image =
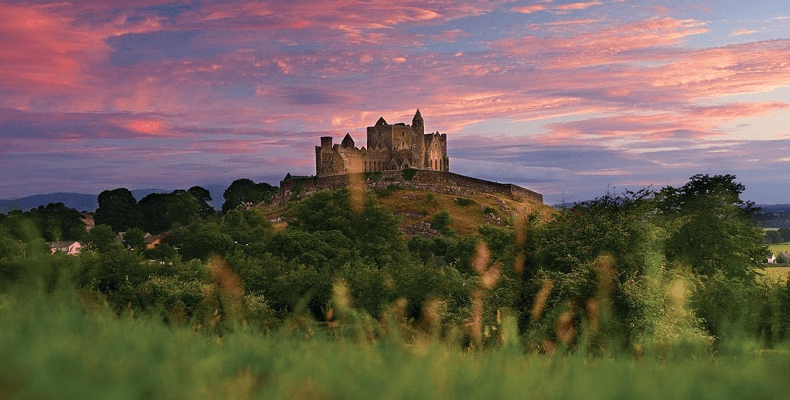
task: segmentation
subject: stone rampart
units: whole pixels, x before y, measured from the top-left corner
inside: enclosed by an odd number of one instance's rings
[[[403,172],[399,170],[361,174],[340,174],[317,177],[298,177],[286,180],[280,182],[280,191],[273,199],[274,205],[282,205],[289,199],[309,196],[320,190],[348,187],[352,182],[356,184],[364,184],[367,189],[380,190],[391,184],[395,184],[405,188],[412,188],[463,195],[464,188],[487,193],[500,193],[543,203],[543,196],[539,193],[511,184],[503,184],[465,176],[445,171],[423,170],[417,170],[412,179],[407,181],[403,177]]]

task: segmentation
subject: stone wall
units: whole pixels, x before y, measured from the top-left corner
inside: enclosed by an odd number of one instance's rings
[[[341,174],[318,177],[300,177],[280,182],[280,191],[273,200],[274,205],[282,205],[289,199],[309,196],[320,190],[348,187],[351,183],[364,184],[366,188],[374,190],[381,190],[393,183],[405,188],[412,188],[459,195],[465,195],[464,190],[472,189],[480,192],[508,194],[517,198],[530,199],[543,204],[543,196],[539,193],[511,184],[503,184],[465,176],[445,171],[418,170],[410,181],[403,180],[402,171],[386,171],[367,175],[375,179],[366,179],[366,174]]]

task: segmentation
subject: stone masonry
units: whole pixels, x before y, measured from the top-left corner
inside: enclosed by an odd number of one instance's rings
[[[449,171],[449,160],[447,156],[447,134],[433,133],[424,134],[424,121],[418,109],[410,126],[403,123],[389,124],[381,117],[374,126],[367,127],[367,147],[357,148],[350,134],[346,134],[340,144],[333,144],[332,136],[320,137],[321,146],[315,146],[316,160],[316,175],[320,177],[340,174],[400,170],[412,168],[422,170]]]
[[[332,137],[321,137],[321,145],[315,147],[316,157],[316,175],[309,177],[295,177],[288,174],[280,184],[280,191],[273,199],[274,205],[282,205],[290,199],[308,196],[320,190],[335,189],[362,184],[368,189],[380,190],[391,184],[443,193],[466,195],[472,190],[489,193],[501,193],[542,203],[544,197],[539,193],[511,184],[503,184],[465,176],[449,172],[449,160],[447,156],[447,134],[432,133],[424,134],[424,121],[418,109],[410,126],[400,122],[391,126],[381,117],[375,125],[367,128],[367,147],[356,148],[350,135],[346,134],[340,144],[332,144]],[[416,170],[410,180],[404,180],[402,170]]]

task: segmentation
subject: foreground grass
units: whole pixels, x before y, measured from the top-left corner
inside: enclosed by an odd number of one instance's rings
[[[331,338],[319,329],[284,330],[266,334],[239,327],[233,333],[217,337],[194,332],[190,327],[169,327],[153,317],[116,317],[102,307],[86,312],[72,291],[53,295],[2,295],[0,305],[0,399],[56,398],[61,399],[199,399],[208,398],[239,399],[343,399],[380,398],[392,399],[521,398],[563,399],[572,398],[597,399],[629,398],[649,399],[688,398],[732,399],[790,398],[790,358],[785,352],[759,353],[746,346],[719,357],[671,355],[667,358],[645,357],[639,361],[629,355],[592,357],[527,354],[519,348],[469,351],[443,343],[384,339],[376,341]]]

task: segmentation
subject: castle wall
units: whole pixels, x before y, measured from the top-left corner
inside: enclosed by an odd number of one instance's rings
[[[543,198],[541,194],[516,185],[498,183],[456,174],[444,171],[418,170],[410,182],[403,180],[401,171],[386,171],[382,173],[378,181],[366,180],[364,174],[340,174],[328,176],[304,178],[298,178],[280,182],[280,191],[273,199],[273,205],[284,205],[287,200],[311,195],[320,190],[329,189],[337,189],[349,186],[353,176],[357,177],[357,182],[363,181],[368,189],[382,189],[391,184],[397,184],[403,187],[451,193],[459,188],[467,188],[486,193],[499,193],[543,203]]]
[[[367,148],[378,148],[391,149],[392,147],[393,126],[385,123],[383,124],[378,124],[375,126],[367,127]]]

